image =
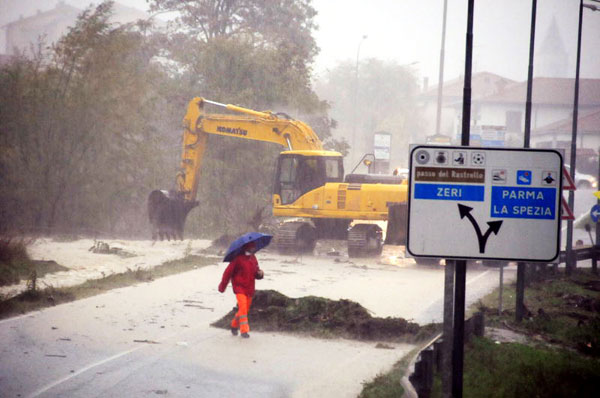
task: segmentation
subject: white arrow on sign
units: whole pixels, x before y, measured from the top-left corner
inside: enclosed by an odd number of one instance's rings
[[[594,205],[590,211],[590,214],[593,221],[597,223],[598,222],[600,221],[600,205]]]

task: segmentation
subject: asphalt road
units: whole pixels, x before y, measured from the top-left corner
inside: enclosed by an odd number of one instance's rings
[[[344,340],[324,340],[281,334],[252,332],[249,340],[233,337],[226,331],[209,327],[211,323],[229,311],[235,302],[230,290],[221,295],[215,290],[224,267],[215,260],[215,265],[123,289],[119,289],[91,298],[50,308],[0,322],[0,397],[146,397],[151,396],[204,397],[355,397],[362,388],[362,383],[385,371],[414,347],[408,344],[394,344],[388,349],[374,348],[376,344]],[[418,266],[410,259],[403,259],[396,248],[388,246],[380,260],[353,260],[324,254],[331,250],[324,245],[320,255],[298,258],[282,257],[267,251],[259,253],[259,260],[266,275],[257,288],[275,290],[292,297],[313,295],[336,299],[349,299],[359,302],[375,316],[391,316],[402,317],[422,324],[442,321],[444,271],[442,266]],[[467,306],[498,286],[499,269],[471,263],[468,267],[466,292]],[[588,210],[596,202],[590,191],[577,191],[576,196],[575,216]],[[504,280],[508,283],[515,278],[515,266],[511,265],[505,269]],[[574,238],[589,239],[584,230],[576,230]],[[160,250],[173,249],[166,244]]]
[[[167,396],[212,397],[354,397],[360,392],[363,382],[388,369],[414,347],[408,344],[392,344],[390,349],[375,348],[376,343],[344,340],[324,340],[281,334],[252,332],[249,340],[231,336],[228,331],[209,327],[210,323],[227,313],[235,303],[230,289],[221,295],[216,289],[223,267],[222,263],[119,290],[0,322],[0,397],[129,397]],[[314,295],[335,299],[348,298],[359,302],[377,316],[398,316],[424,323],[442,320],[443,267],[419,267],[410,259],[396,261],[397,265],[383,264],[374,260],[353,261],[327,256],[315,256],[293,259],[262,251],[258,259],[267,276],[259,284],[259,289],[275,289],[291,297]],[[498,269],[472,265],[467,275],[467,301],[472,302],[497,286]],[[514,274],[514,266],[506,270],[506,280]]]

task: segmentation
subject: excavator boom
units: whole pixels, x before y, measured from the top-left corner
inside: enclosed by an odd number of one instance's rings
[[[257,111],[230,104],[224,104],[195,96],[188,104],[183,123],[183,144],[180,169],[176,178],[176,190],[172,191],[156,190],[151,193],[148,200],[148,209],[150,221],[153,227],[153,239],[182,239],[185,219],[190,210],[198,205],[196,198],[202,167],[202,162],[208,134],[275,143],[289,150],[322,150],[322,142],[309,126],[300,121],[294,120],[282,114],[277,114],[267,111]],[[229,110],[233,114],[207,114],[204,110],[205,103]]]

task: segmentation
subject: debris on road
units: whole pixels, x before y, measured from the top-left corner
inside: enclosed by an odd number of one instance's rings
[[[122,257],[135,257],[136,255],[132,253],[128,252],[121,248],[117,247],[111,247],[108,243],[101,241],[95,241],[93,246],[88,249],[88,251],[99,254],[114,254],[118,255]]]
[[[138,343],[157,344],[161,344],[159,342],[151,340],[145,339],[143,340],[133,340],[133,342]]]
[[[193,307],[206,310],[210,310],[212,313],[214,310],[214,308],[210,307],[206,307],[201,305],[195,304],[184,304],[185,307]]]
[[[347,300],[340,300],[336,301],[318,297],[311,296],[294,299],[272,290],[256,291],[249,314],[254,330],[263,331],[276,331],[305,333],[317,337],[338,337],[372,341],[376,340],[395,341],[418,340],[425,338],[435,332],[437,326],[432,324],[421,327],[417,324],[401,318],[382,318],[372,317],[367,310],[358,303]],[[231,319],[235,314],[235,308],[211,326],[229,329]]]

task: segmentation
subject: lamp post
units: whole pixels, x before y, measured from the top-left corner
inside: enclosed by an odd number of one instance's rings
[[[359,74],[359,63],[360,51],[363,41],[367,39],[368,35],[363,35],[360,40],[358,44],[356,57],[355,72],[355,91],[354,95],[353,124],[351,145],[352,153],[354,154],[352,163],[354,163],[354,158],[356,155],[356,134],[357,116],[358,112],[356,110],[358,103],[358,96]]]
[[[439,67],[438,86],[438,90],[436,122],[436,135],[440,135],[441,119],[442,100],[443,94],[443,84],[444,70],[445,48],[446,21],[447,17],[447,0],[444,0],[443,13],[442,29],[442,33],[440,55]]]
[[[576,145],[577,133],[578,113],[579,91],[580,60],[581,56],[581,42],[582,30],[583,8],[587,8],[593,11],[600,11],[599,7],[589,4],[584,4],[583,0],[580,0],[577,47],[576,72],[574,90],[573,120],[572,125],[571,153],[570,156],[570,171],[572,180],[575,181],[576,165]],[[571,274],[576,265],[576,262],[572,248],[573,234],[573,220],[568,220],[567,229],[566,254],[566,271],[567,275]],[[568,206],[573,212],[574,208],[574,191],[570,189],[568,197]],[[600,2],[597,0],[590,1]]]
[[[532,104],[532,87],[533,77],[534,51],[537,5],[537,0],[532,0],[531,22],[530,35],[530,45],[526,102],[524,140],[524,148],[530,148],[530,143],[531,116]],[[515,312],[515,319],[517,322],[521,322],[523,318],[525,310],[524,302],[525,282],[525,271],[526,263],[521,261],[517,265],[516,299]]]

